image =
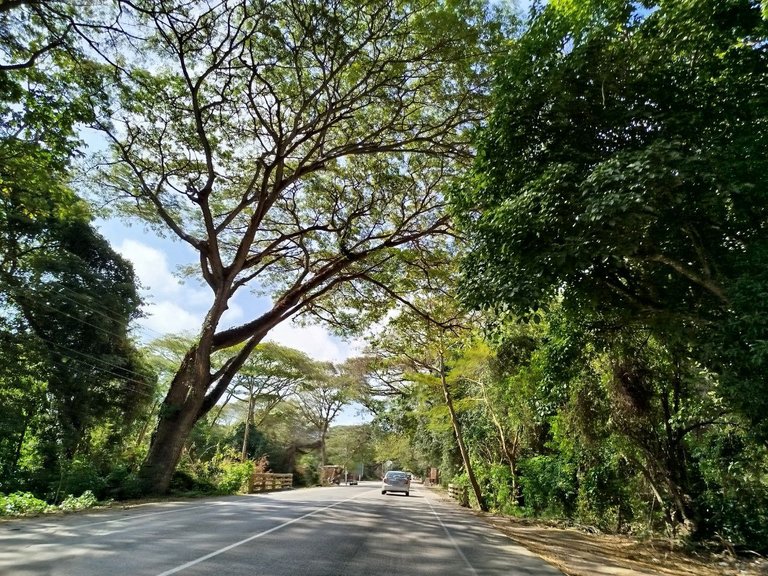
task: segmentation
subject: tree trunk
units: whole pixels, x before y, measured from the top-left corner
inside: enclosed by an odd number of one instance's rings
[[[520,426],[518,426],[515,431],[515,435],[514,442],[512,447],[507,455],[512,479],[512,494],[515,504],[520,505],[520,490],[517,478],[517,456],[520,443],[520,438],[522,431]]]
[[[486,387],[482,380],[476,381],[480,386],[483,393],[483,398],[489,413],[495,426],[499,437],[502,453],[507,460],[510,470],[512,482],[512,496],[515,502],[518,503],[517,468],[516,466],[517,454],[520,438],[520,426],[515,432],[515,437],[512,447],[509,446],[506,430],[498,417],[488,396]]]
[[[216,300],[204,322],[202,332],[196,345],[187,352],[172,382],[159,411],[158,422],[152,437],[148,454],[140,470],[139,475],[145,491],[151,494],[162,494],[168,491],[173,473],[180,459],[185,443],[196,422],[211,410],[228,389],[233,376],[242,366],[257,345],[271,329],[284,319],[281,315],[286,307],[290,308],[298,296],[279,302],[271,312],[244,326],[216,334],[214,330],[217,321],[226,309],[226,299],[219,296],[227,290],[217,290]],[[244,346],[226,362],[226,368],[219,369],[214,377],[211,373],[211,355],[214,350],[245,342]]]
[[[245,421],[243,437],[243,441],[241,455],[241,459],[244,463],[248,457],[248,444],[250,427],[253,417],[254,406],[255,402],[252,389],[249,394],[249,401],[247,415]]]
[[[464,466],[467,472],[468,477],[479,506],[482,511],[488,511],[488,508],[483,497],[472,467],[467,449],[464,442],[459,421],[455,412],[450,392],[446,381],[444,359],[442,351],[440,353],[440,380],[444,396],[456,437]]]
[[[327,462],[326,442],[327,428],[322,431],[320,441],[320,448],[321,466],[326,466]]]
[[[210,378],[207,364],[199,352],[199,348],[194,348],[188,352],[171,384],[170,388],[160,408],[157,425],[152,437],[148,454],[140,470],[139,475],[145,491],[150,494],[162,494],[168,491],[173,473],[180,459],[184,445],[194,425],[202,415],[201,410]]]
[[[18,465],[18,463],[21,458],[24,442],[26,435],[32,416],[28,415],[25,419],[23,427],[15,448],[13,460],[11,464],[10,470],[12,475],[15,475]]]

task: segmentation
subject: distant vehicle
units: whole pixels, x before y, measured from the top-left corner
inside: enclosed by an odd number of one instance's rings
[[[385,494],[388,492],[404,492],[405,496],[409,496],[410,488],[410,477],[406,472],[400,471],[389,471],[384,475],[381,493]]]

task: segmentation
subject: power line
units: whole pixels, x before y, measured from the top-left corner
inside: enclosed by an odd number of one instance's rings
[[[50,340],[44,337],[38,336],[41,340],[58,349],[67,352],[62,354],[69,359],[103,374],[107,374],[119,380],[127,380],[128,376],[133,376],[135,381],[143,381],[146,375],[136,372],[132,370],[107,361],[87,353],[82,352]],[[154,399],[155,395],[134,386],[129,385],[122,388],[140,395]],[[87,361],[71,355],[73,354],[86,358],[91,361]],[[93,363],[93,362],[103,365],[101,367]],[[119,372],[112,371],[117,369]]]
[[[102,333],[119,339],[123,339],[124,335],[109,330],[103,326],[95,324],[84,319],[67,312],[41,299],[37,302],[42,306],[56,313],[69,318],[79,323],[92,328]],[[120,323],[123,321],[114,318],[98,310],[93,310],[101,316],[112,322]],[[58,293],[56,295],[61,297],[81,307],[85,307],[83,302],[79,302],[62,294]],[[39,296],[46,296],[46,294],[34,288],[30,288],[26,291],[33,292]],[[141,347],[157,352],[158,349],[148,344],[142,344]],[[154,331],[158,335],[163,336],[160,332]],[[14,288],[15,291],[21,291],[17,288]],[[152,331],[151,329],[146,330]]]
[[[84,303],[61,293],[60,290],[63,290],[79,296],[83,295],[83,293],[67,286],[63,285],[57,285],[55,294],[70,302],[83,307]],[[106,312],[106,308],[100,307],[92,301],[87,303],[90,309],[99,315],[112,322],[118,323],[120,321]],[[158,336],[164,336],[165,334],[147,327],[142,328],[148,332],[152,332]],[[45,296],[45,293],[36,288],[28,288],[26,289],[41,296]]]

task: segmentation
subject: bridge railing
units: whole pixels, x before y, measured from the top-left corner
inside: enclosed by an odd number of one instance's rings
[[[262,473],[258,472],[251,475],[248,487],[249,493],[287,489],[292,487],[293,479],[293,474]]]
[[[466,486],[462,486],[454,484],[448,484],[448,493],[450,497],[458,501],[461,506],[467,507],[469,506],[468,491]]]

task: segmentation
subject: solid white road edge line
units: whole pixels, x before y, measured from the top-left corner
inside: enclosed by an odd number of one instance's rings
[[[458,545],[445,525],[433,506],[430,498],[425,496],[425,499],[429,505],[430,508],[450,541],[459,555],[463,560],[470,571],[473,575],[478,576],[478,574],[467,558]]]
[[[158,576],[169,576],[187,568],[196,565],[216,556],[256,539],[269,534],[321,512],[358,498],[375,490],[370,490],[365,492],[327,506],[320,508],[267,530],[253,535],[247,538],[229,545],[172,569],[168,570],[157,575]]]

